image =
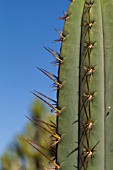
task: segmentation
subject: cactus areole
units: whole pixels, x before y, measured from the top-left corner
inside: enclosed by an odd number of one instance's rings
[[[49,160],[55,167],[56,170],[105,170],[113,170],[113,70],[112,72],[113,66],[113,0],[72,0],[68,10],[63,17],[58,18],[65,21],[62,33],[59,33],[60,37],[57,41],[62,41],[61,45],[60,54],[48,48],[47,50],[55,57],[58,64],[59,64],[58,73],[58,77],[42,69],[38,68],[53,81],[57,90],[57,98],[56,107],[50,104],[35,94],[39,98],[48,104],[56,114],[56,133],[50,132],[55,139],[54,145],[56,145],[56,153],[55,155],[56,161]]]

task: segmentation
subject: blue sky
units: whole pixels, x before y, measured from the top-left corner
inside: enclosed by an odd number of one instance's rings
[[[28,115],[30,111],[31,106],[34,99],[33,95],[29,91],[35,89],[48,95],[51,97],[55,98],[55,93],[51,91],[49,86],[53,83],[39,72],[36,67],[41,67],[48,70],[53,73],[57,72],[57,68],[53,68],[51,64],[49,63],[53,61],[52,56],[43,49],[43,46],[50,47],[58,51],[59,51],[59,43],[52,43],[54,39],[58,38],[57,34],[54,29],[56,28],[62,30],[63,26],[63,21],[59,21],[57,18],[62,15],[66,11],[68,7],[70,2],[67,0],[47,0],[43,1],[39,0],[1,0],[0,3],[0,155],[13,140],[16,134],[20,133],[24,127],[27,121],[24,115]]]

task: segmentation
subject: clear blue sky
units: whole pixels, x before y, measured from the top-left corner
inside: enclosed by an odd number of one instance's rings
[[[70,2],[67,0],[11,0],[1,0],[0,3],[0,155],[14,139],[15,135],[22,131],[27,121],[24,115],[28,115],[30,111],[32,100],[33,102],[34,97],[29,91],[34,89],[45,93],[50,96],[55,97],[55,93],[50,91],[52,90],[48,87],[53,83],[37,70],[36,66],[42,67],[54,73],[55,73],[57,69],[51,67],[53,66],[49,63],[53,61],[52,56],[43,49],[43,46],[48,46],[58,51],[59,47],[58,43],[50,43],[54,41],[53,40],[58,38],[57,34],[54,29],[56,28],[62,30],[63,22],[56,19],[62,15],[67,9]]]

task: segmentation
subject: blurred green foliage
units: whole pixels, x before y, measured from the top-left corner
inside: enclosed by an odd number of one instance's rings
[[[48,132],[43,129],[39,127],[31,121],[29,121],[24,130],[23,134],[21,134],[17,135],[13,143],[12,142],[8,150],[1,156],[0,161],[0,170],[41,170],[43,164],[45,167],[45,162],[46,162],[47,162],[46,158],[42,155],[26,142],[23,138],[28,139],[34,142],[38,148],[48,156],[49,155],[51,155],[52,158],[54,158],[53,155],[54,155],[52,150],[50,146],[52,141]],[[33,118],[31,119],[37,118],[42,120],[42,119],[47,121],[47,116],[48,118],[48,123],[51,118],[53,122],[54,121],[51,117],[50,119],[50,114],[45,105],[40,102],[36,100],[33,104],[29,118]],[[48,165],[46,163],[46,167],[50,167],[49,162]],[[43,148],[41,147],[39,146],[43,146]]]

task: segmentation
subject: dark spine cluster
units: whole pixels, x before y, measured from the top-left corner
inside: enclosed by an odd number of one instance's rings
[[[78,166],[79,164],[78,168],[81,170],[87,170],[88,166],[89,165],[91,160],[93,157],[96,150],[95,149],[99,141],[92,147],[90,147],[90,144],[91,134],[93,130],[94,126],[95,120],[93,120],[93,115],[91,107],[92,104],[96,94],[96,89],[92,93],[91,84],[91,79],[93,79],[93,75],[95,71],[95,66],[93,62],[93,66],[91,60],[92,54],[91,56],[93,48],[95,48],[95,43],[97,42],[92,42],[91,38],[91,34],[92,28],[95,23],[94,19],[91,18],[91,11],[94,4],[94,2],[90,0],[90,1],[85,0],[85,4],[84,11],[82,21],[81,41],[81,51],[82,51],[80,55],[80,86],[79,93],[80,91],[79,110],[79,139],[78,143],[79,147],[78,153],[79,151]]]

